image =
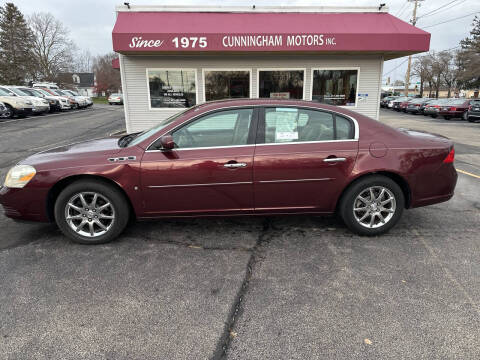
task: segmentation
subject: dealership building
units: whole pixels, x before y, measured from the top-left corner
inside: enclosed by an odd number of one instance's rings
[[[301,99],[343,106],[378,120],[384,61],[429,50],[430,34],[415,27],[389,14],[387,7],[200,7],[138,6],[126,5],[117,7],[117,18],[112,34],[114,51],[118,52],[124,99],[127,132],[135,132],[148,128],[185,108],[208,101],[229,98],[260,98]]]

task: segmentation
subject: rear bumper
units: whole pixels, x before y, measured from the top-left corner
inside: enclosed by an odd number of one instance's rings
[[[447,201],[453,197],[455,188],[457,183],[458,175],[453,164],[442,164],[436,172],[430,173],[424,173],[415,179],[415,186],[412,190],[411,208],[426,206]]]
[[[6,216],[13,219],[34,221],[47,222],[49,221],[46,211],[46,202],[48,190],[41,188],[29,188],[27,187],[19,189],[2,186],[0,189],[0,203],[4,210]]]
[[[443,116],[448,116],[453,118],[456,117],[462,117],[463,113],[462,111],[440,111],[439,110],[438,115]]]

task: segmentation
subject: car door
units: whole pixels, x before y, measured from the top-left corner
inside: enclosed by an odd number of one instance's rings
[[[254,180],[255,212],[330,212],[334,210],[335,201],[346,183],[355,163],[358,150],[358,126],[355,120],[335,113],[308,108],[276,106],[264,108],[260,117],[258,136],[254,159]]]
[[[240,213],[249,213],[253,211],[253,162],[255,133],[257,124],[257,111],[252,107],[216,111],[190,120],[170,132],[175,143],[175,147],[172,151],[147,150],[142,160],[141,169],[141,182],[144,206],[146,216],[174,215]]]

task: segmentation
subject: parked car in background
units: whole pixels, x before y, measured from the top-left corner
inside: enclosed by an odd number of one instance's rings
[[[123,104],[123,95],[118,93],[113,93],[115,94],[111,94],[108,98],[108,101],[109,105],[118,104]]]
[[[48,101],[42,98],[36,97],[37,96],[32,96],[24,92],[18,88],[14,86],[6,86],[3,88],[5,88],[11,91],[16,94],[16,95],[21,97],[32,102],[33,107],[32,108],[32,113],[37,115],[41,115],[46,113],[50,111],[50,106]]]
[[[16,94],[9,90],[4,88],[0,88],[0,102],[3,102],[7,108],[7,113],[4,115],[7,117],[12,118],[15,116],[21,117],[25,117],[32,114],[32,110],[33,106],[32,102],[16,95]]]
[[[75,98],[75,97],[59,89],[51,89],[51,91],[60,96],[63,96],[69,99],[71,109],[77,109],[79,108],[79,104]]]
[[[34,88],[40,88],[55,89],[59,89],[58,85],[56,83],[48,82],[40,82],[36,83],[33,83],[32,86]]]
[[[195,106],[175,115],[146,131],[58,147],[32,155],[10,169],[0,193],[0,202],[9,218],[38,221],[54,221],[66,236],[79,243],[96,244],[113,240],[123,231],[130,219],[148,219],[180,216],[293,214],[304,213],[317,214],[338,213],[350,230],[357,234],[372,236],[385,233],[397,223],[405,208],[413,208],[447,201],[453,196],[457,178],[454,162],[454,145],[448,138],[418,131],[395,129],[375,120],[340,107],[304,101],[265,99],[243,99],[211,102]]]
[[[442,106],[448,103],[449,99],[436,99],[429,102],[428,103],[425,107],[423,111],[423,115],[428,116],[432,116],[430,117],[434,118],[438,117],[439,112]]]
[[[380,107],[383,108],[387,108],[390,101],[394,100],[399,96],[386,96],[380,100]]]
[[[78,94],[76,91],[70,90],[63,90],[61,91],[66,92],[77,98],[81,99],[83,104],[82,106],[87,107],[93,105],[93,102],[90,97]]]
[[[398,97],[392,101],[392,106],[391,108],[396,111],[401,111],[402,108],[401,107],[402,103],[409,101],[412,98],[408,97]]]
[[[47,94],[51,96],[53,96],[59,99],[61,107],[61,110],[69,110],[73,107],[69,98],[63,95],[58,95],[53,89],[45,88],[36,88],[36,90],[40,91],[45,94]]]
[[[428,103],[428,102],[432,100],[428,98],[414,98],[409,101],[406,108],[406,112],[409,113],[414,114],[418,114],[423,113],[423,109],[424,105]]]
[[[57,111],[61,110],[60,101],[59,99],[53,96],[50,96],[47,94],[42,93],[40,89],[35,89],[21,86],[15,86],[23,92],[31,96],[33,96],[47,100],[49,103],[50,108],[50,112]]]
[[[0,118],[8,117],[7,116],[7,108],[4,103],[0,102]]]
[[[72,97],[75,101],[77,105],[76,107],[79,108],[86,108],[87,106],[87,101],[85,97],[83,96],[81,96],[71,90],[61,89],[60,91],[65,94]]]
[[[451,99],[441,106],[438,115],[442,115],[445,120],[448,120],[454,118],[463,118],[465,113],[467,112],[470,105],[470,99],[459,98],[461,99]]]
[[[470,122],[476,122],[480,120],[480,100],[471,100],[470,103],[468,110],[464,114],[464,120],[466,120]]]

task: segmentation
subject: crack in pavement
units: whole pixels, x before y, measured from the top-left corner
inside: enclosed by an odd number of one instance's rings
[[[211,359],[214,360],[221,360],[227,358],[227,353],[230,347],[231,342],[234,337],[234,330],[237,322],[244,310],[244,300],[249,288],[250,282],[252,278],[255,268],[259,261],[263,260],[265,257],[263,253],[264,247],[270,243],[271,237],[267,236],[269,230],[273,228],[271,219],[267,217],[263,223],[262,229],[255,245],[251,250],[251,255],[248,262],[244,279],[233,304],[222,334],[219,340],[215,351]]]

